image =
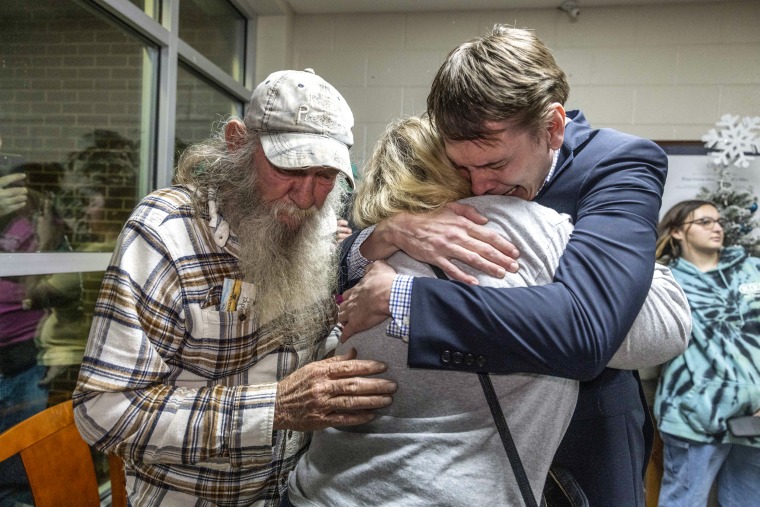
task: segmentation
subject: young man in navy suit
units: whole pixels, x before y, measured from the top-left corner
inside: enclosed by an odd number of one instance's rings
[[[408,366],[503,374],[522,372],[551,375],[582,380],[576,413],[554,460],[576,476],[593,506],[644,506],[643,477],[650,449],[652,425],[635,372],[606,368],[641,308],[652,280],[657,221],[667,170],[667,157],[655,143],[608,129],[593,130],[581,112],[563,109],[570,89],[565,75],[555,62],[548,48],[530,31],[496,25],[491,34],[460,45],[450,53],[434,79],[428,101],[428,111],[444,141],[449,159],[470,180],[473,194],[511,195],[540,203],[571,216],[576,227],[551,284],[537,287],[497,289],[479,287],[451,261],[462,261],[495,276],[518,269],[519,253],[510,243],[482,227],[486,220],[469,207],[452,203],[435,217],[402,213],[346,241],[344,262],[348,279],[364,278],[345,294],[338,318],[344,326],[343,340],[392,316],[387,333],[409,341]],[[400,276],[381,261],[399,250],[443,269],[454,281]]]

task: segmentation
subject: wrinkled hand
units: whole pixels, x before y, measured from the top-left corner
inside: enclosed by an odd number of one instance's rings
[[[26,206],[28,190],[25,186],[16,186],[8,187],[14,183],[19,182],[25,179],[26,175],[22,173],[15,173],[0,177],[0,217],[10,214]]]
[[[377,243],[389,243],[417,260],[438,266],[452,279],[471,284],[477,284],[477,279],[465,273],[451,262],[454,259],[492,276],[503,277],[507,271],[516,272],[518,268],[516,260],[520,252],[496,232],[486,227],[487,219],[481,215],[471,206],[457,203],[449,203],[440,211],[434,214],[421,214],[401,213],[388,220],[380,223],[361,247],[362,254],[369,259],[389,257],[393,252],[378,246]],[[384,256],[372,256],[373,250],[376,254],[383,252]]]
[[[336,242],[340,243],[348,237],[353,233],[352,229],[350,228],[347,220],[340,218],[337,221]]]
[[[334,426],[346,426],[363,424],[373,420],[375,416],[372,410],[389,406],[392,401],[392,395],[397,389],[396,383],[386,379],[364,377],[381,373],[387,370],[385,363],[369,360],[356,360],[357,353],[354,348],[346,354],[311,363],[297,370],[278,383],[276,398],[274,420],[274,429],[290,429],[298,431],[312,431]]]
[[[360,282],[349,290],[343,293],[343,300],[339,307],[338,322],[343,325],[343,331],[340,339],[343,343],[354,334],[371,328],[382,322],[391,315],[389,306],[391,287],[396,275],[395,270],[384,261],[375,261],[366,268],[364,276]]]

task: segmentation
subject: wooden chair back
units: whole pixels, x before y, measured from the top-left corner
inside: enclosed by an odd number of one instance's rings
[[[51,407],[25,420],[0,434],[0,462],[19,454],[25,467],[36,507],[100,507],[100,499],[96,474],[89,446],[81,437],[74,422],[72,401],[70,400]],[[109,456],[109,462],[113,507],[127,507],[123,462],[117,456]]]

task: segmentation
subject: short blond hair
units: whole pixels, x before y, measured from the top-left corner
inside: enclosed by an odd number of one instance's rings
[[[471,195],[469,182],[455,169],[447,157],[444,146],[427,117],[410,116],[392,122],[378,140],[372,154],[366,163],[357,188],[353,205],[353,220],[359,227],[366,227],[391,217],[400,212],[411,212],[420,213],[438,210],[445,204]]]

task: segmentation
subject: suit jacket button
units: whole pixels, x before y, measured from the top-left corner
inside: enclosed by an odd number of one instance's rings
[[[481,368],[485,366],[486,364],[486,359],[482,356],[478,356],[476,360],[476,362],[477,366]]]
[[[453,355],[453,362],[456,364],[461,364],[463,359],[463,354],[460,352],[455,352]]]
[[[451,360],[451,352],[447,350],[444,350],[441,354],[440,360],[444,363],[449,363]]]
[[[465,359],[465,364],[467,365],[471,365],[474,363],[475,359],[473,355],[471,354],[466,354]]]

